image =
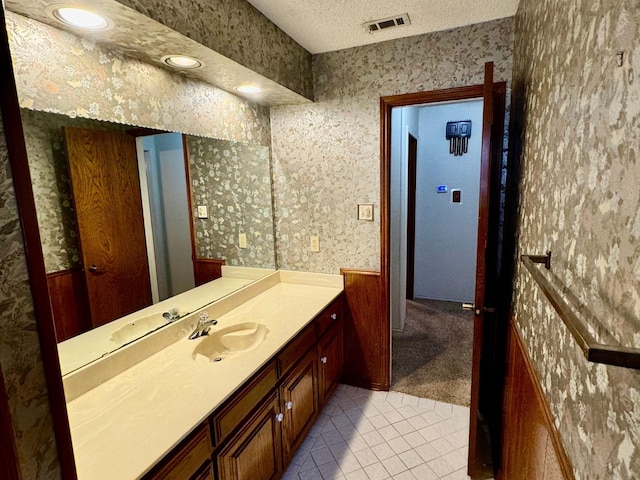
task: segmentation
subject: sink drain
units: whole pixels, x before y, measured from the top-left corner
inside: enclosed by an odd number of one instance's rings
[[[216,357],[211,360],[214,362],[219,362],[223,360],[223,357]]]

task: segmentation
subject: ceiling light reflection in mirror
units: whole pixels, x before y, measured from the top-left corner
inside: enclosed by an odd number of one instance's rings
[[[185,55],[166,55],[161,58],[162,62],[171,67],[178,69],[194,69],[199,68],[204,65],[201,61],[193,57]]]
[[[70,26],[83,29],[97,31],[109,29],[111,25],[110,21],[103,15],[78,7],[70,5],[54,5],[49,8],[51,16],[58,21]]]

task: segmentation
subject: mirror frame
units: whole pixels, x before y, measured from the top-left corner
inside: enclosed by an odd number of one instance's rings
[[[50,304],[44,260],[28,163],[12,60],[10,54],[4,5],[0,9],[0,63],[5,74],[0,76],[0,110],[2,114],[6,144],[23,240],[30,288],[37,327],[45,379],[48,394],[61,474],[63,478],[71,480],[77,479],[69,422],[58,355],[54,324]]]

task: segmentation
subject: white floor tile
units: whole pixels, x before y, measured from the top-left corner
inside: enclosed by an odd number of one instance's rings
[[[438,476],[427,464],[423,464],[411,469],[411,472],[417,480],[439,480]]]
[[[318,466],[318,470],[319,470],[324,480],[333,480],[339,477],[343,477],[343,474],[338,465],[336,461],[332,461]]]
[[[408,470],[393,476],[393,480],[416,480],[414,475]]]
[[[402,437],[398,437],[387,442],[396,454],[398,454],[412,449],[411,445]]]
[[[411,432],[415,431],[415,429],[410,420],[404,420],[399,422],[398,422],[393,425],[396,430],[403,436]]]
[[[407,467],[398,456],[394,456],[387,459],[380,461],[391,476],[396,475],[409,469]]]
[[[390,425],[390,423],[383,414],[379,414],[370,418],[369,419],[370,423],[377,429],[379,429],[385,426]]]
[[[366,467],[364,469],[368,476],[370,480],[383,480],[391,477],[389,474],[382,464],[383,463],[376,463]]]
[[[330,462],[335,461],[333,456],[329,448],[324,448],[320,449],[310,452],[313,459],[318,466],[322,464]]]
[[[400,433],[395,429],[393,425],[388,425],[377,430],[378,433],[387,441],[394,439],[400,436]]]
[[[399,454],[398,456],[409,469],[413,468],[425,462],[413,449],[412,449]]]
[[[302,480],[324,480],[320,472],[317,468],[312,469],[314,470],[310,470],[303,472],[299,472],[298,477]]]
[[[362,467],[365,467],[371,465],[380,461],[380,459],[376,455],[371,448],[366,448],[366,449],[353,453]]]
[[[438,457],[433,460],[429,462],[427,462],[429,467],[439,476],[442,477],[451,473],[456,469],[452,466],[442,457]]]
[[[397,392],[375,392],[340,384],[323,410],[283,476],[283,480],[409,480],[469,480],[466,474],[468,447],[469,408],[417,397]]]
[[[360,469],[349,473],[345,475],[346,480],[369,480],[369,478],[364,469]]]
[[[389,458],[395,455],[395,453],[391,447],[385,442],[378,445],[373,446],[372,449],[375,454],[380,460],[385,460],[383,459]]]
[[[371,431],[373,432],[368,432],[362,435],[362,437],[369,446],[372,446],[380,444],[385,442],[384,438],[383,438],[378,431]]]

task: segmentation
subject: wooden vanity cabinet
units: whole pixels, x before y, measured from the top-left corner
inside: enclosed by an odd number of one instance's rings
[[[203,424],[197,429],[143,479],[148,480],[173,479],[190,480],[274,480],[279,478],[315,421],[320,410],[339,382],[343,363],[343,303],[342,295],[335,300],[252,377]]]

